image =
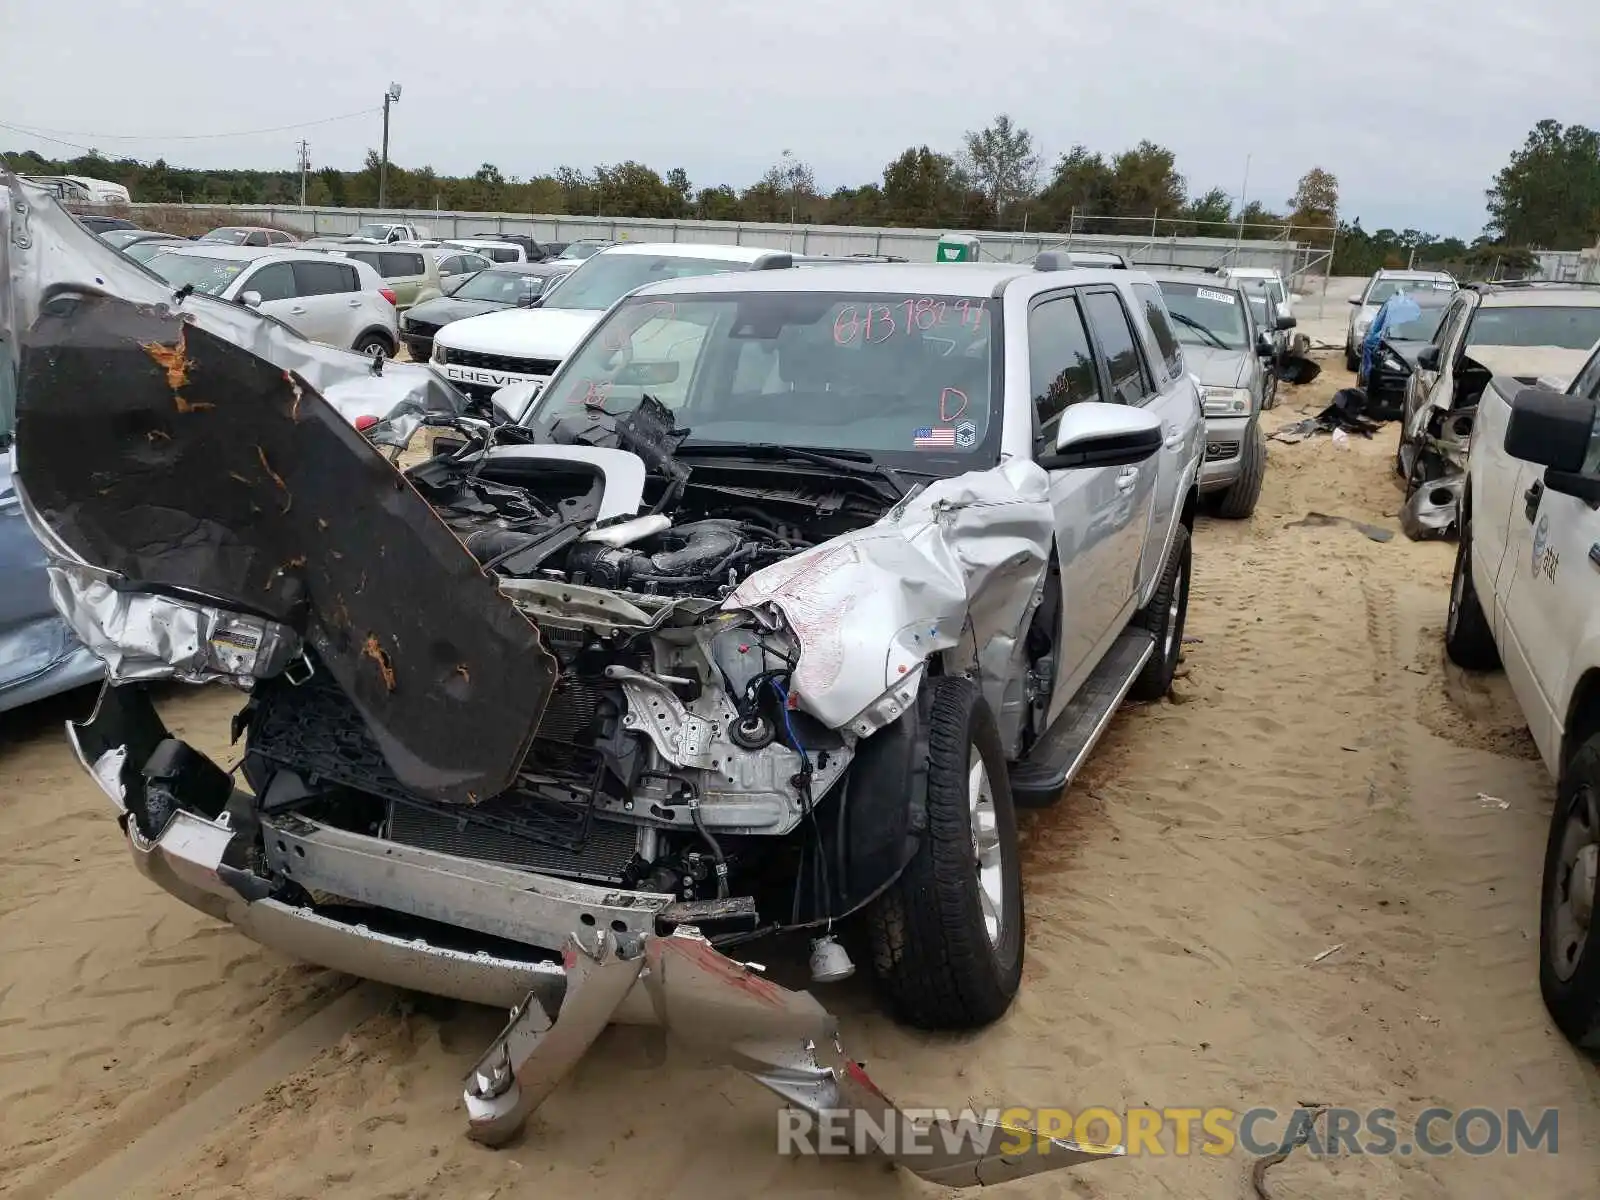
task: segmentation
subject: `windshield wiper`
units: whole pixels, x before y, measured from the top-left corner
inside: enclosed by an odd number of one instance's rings
[[[679,458],[697,455],[735,457],[742,456],[788,458],[818,464],[839,472],[864,478],[878,478],[888,482],[895,492],[894,499],[903,499],[913,487],[899,470],[873,461],[871,455],[861,451],[837,450],[826,452],[767,443],[717,443],[699,442],[678,447],[676,454]]]
[[[1179,323],[1194,330],[1209,340],[1215,347],[1225,349],[1231,348],[1212,330],[1207,326],[1181,313],[1169,310],[1169,315]]]

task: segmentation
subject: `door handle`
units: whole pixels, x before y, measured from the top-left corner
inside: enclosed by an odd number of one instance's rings
[[[1123,469],[1116,478],[1116,486],[1121,491],[1131,490],[1137,482],[1139,471],[1137,467],[1130,466]]]
[[[347,302],[349,307],[353,308],[357,308],[361,306],[362,302],[359,298],[353,298]]]
[[[1164,444],[1167,449],[1176,449],[1181,445],[1184,439],[1184,435],[1182,429],[1175,429],[1168,432]]]
[[[1600,541],[1591,545],[1588,552],[1588,557],[1591,563],[1600,569]]]
[[[290,309],[291,314],[302,315],[308,310],[302,307],[297,306]]]
[[[1525,516],[1530,523],[1535,519],[1544,488],[1543,481],[1536,480],[1526,491],[1524,495],[1525,503]]]

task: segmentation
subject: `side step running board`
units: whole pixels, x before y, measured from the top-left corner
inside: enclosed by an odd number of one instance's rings
[[[1035,808],[1053,803],[1080,770],[1155,649],[1154,637],[1144,630],[1129,630],[1121,636],[1051,727],[1024,758],[1010,767],[1010,783],[1016,805]]]

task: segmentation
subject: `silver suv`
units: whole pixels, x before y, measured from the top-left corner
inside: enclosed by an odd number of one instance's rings
[[[1258,415],[1274,401],[1276,387],[1269,364],[1275,350],[1270,334],[1258,325],[1247,284],[1197,272],[1152,272],[1163,294],[1178,341],[1184,345],[1184,362],[1200,381],[1206,433],[1205,460],[1200,479],[1201,492],[1214,498],[1219,516],[1242,519],[1253,514],[1262,486],[1268,458]]]

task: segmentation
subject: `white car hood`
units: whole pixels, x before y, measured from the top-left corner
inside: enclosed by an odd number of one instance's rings
[[[510,309],[469,318],[445,326],[436,336],[435,343],[450,349],[515,357],[563,359],[604,314],[601,310],[553,309]]]

